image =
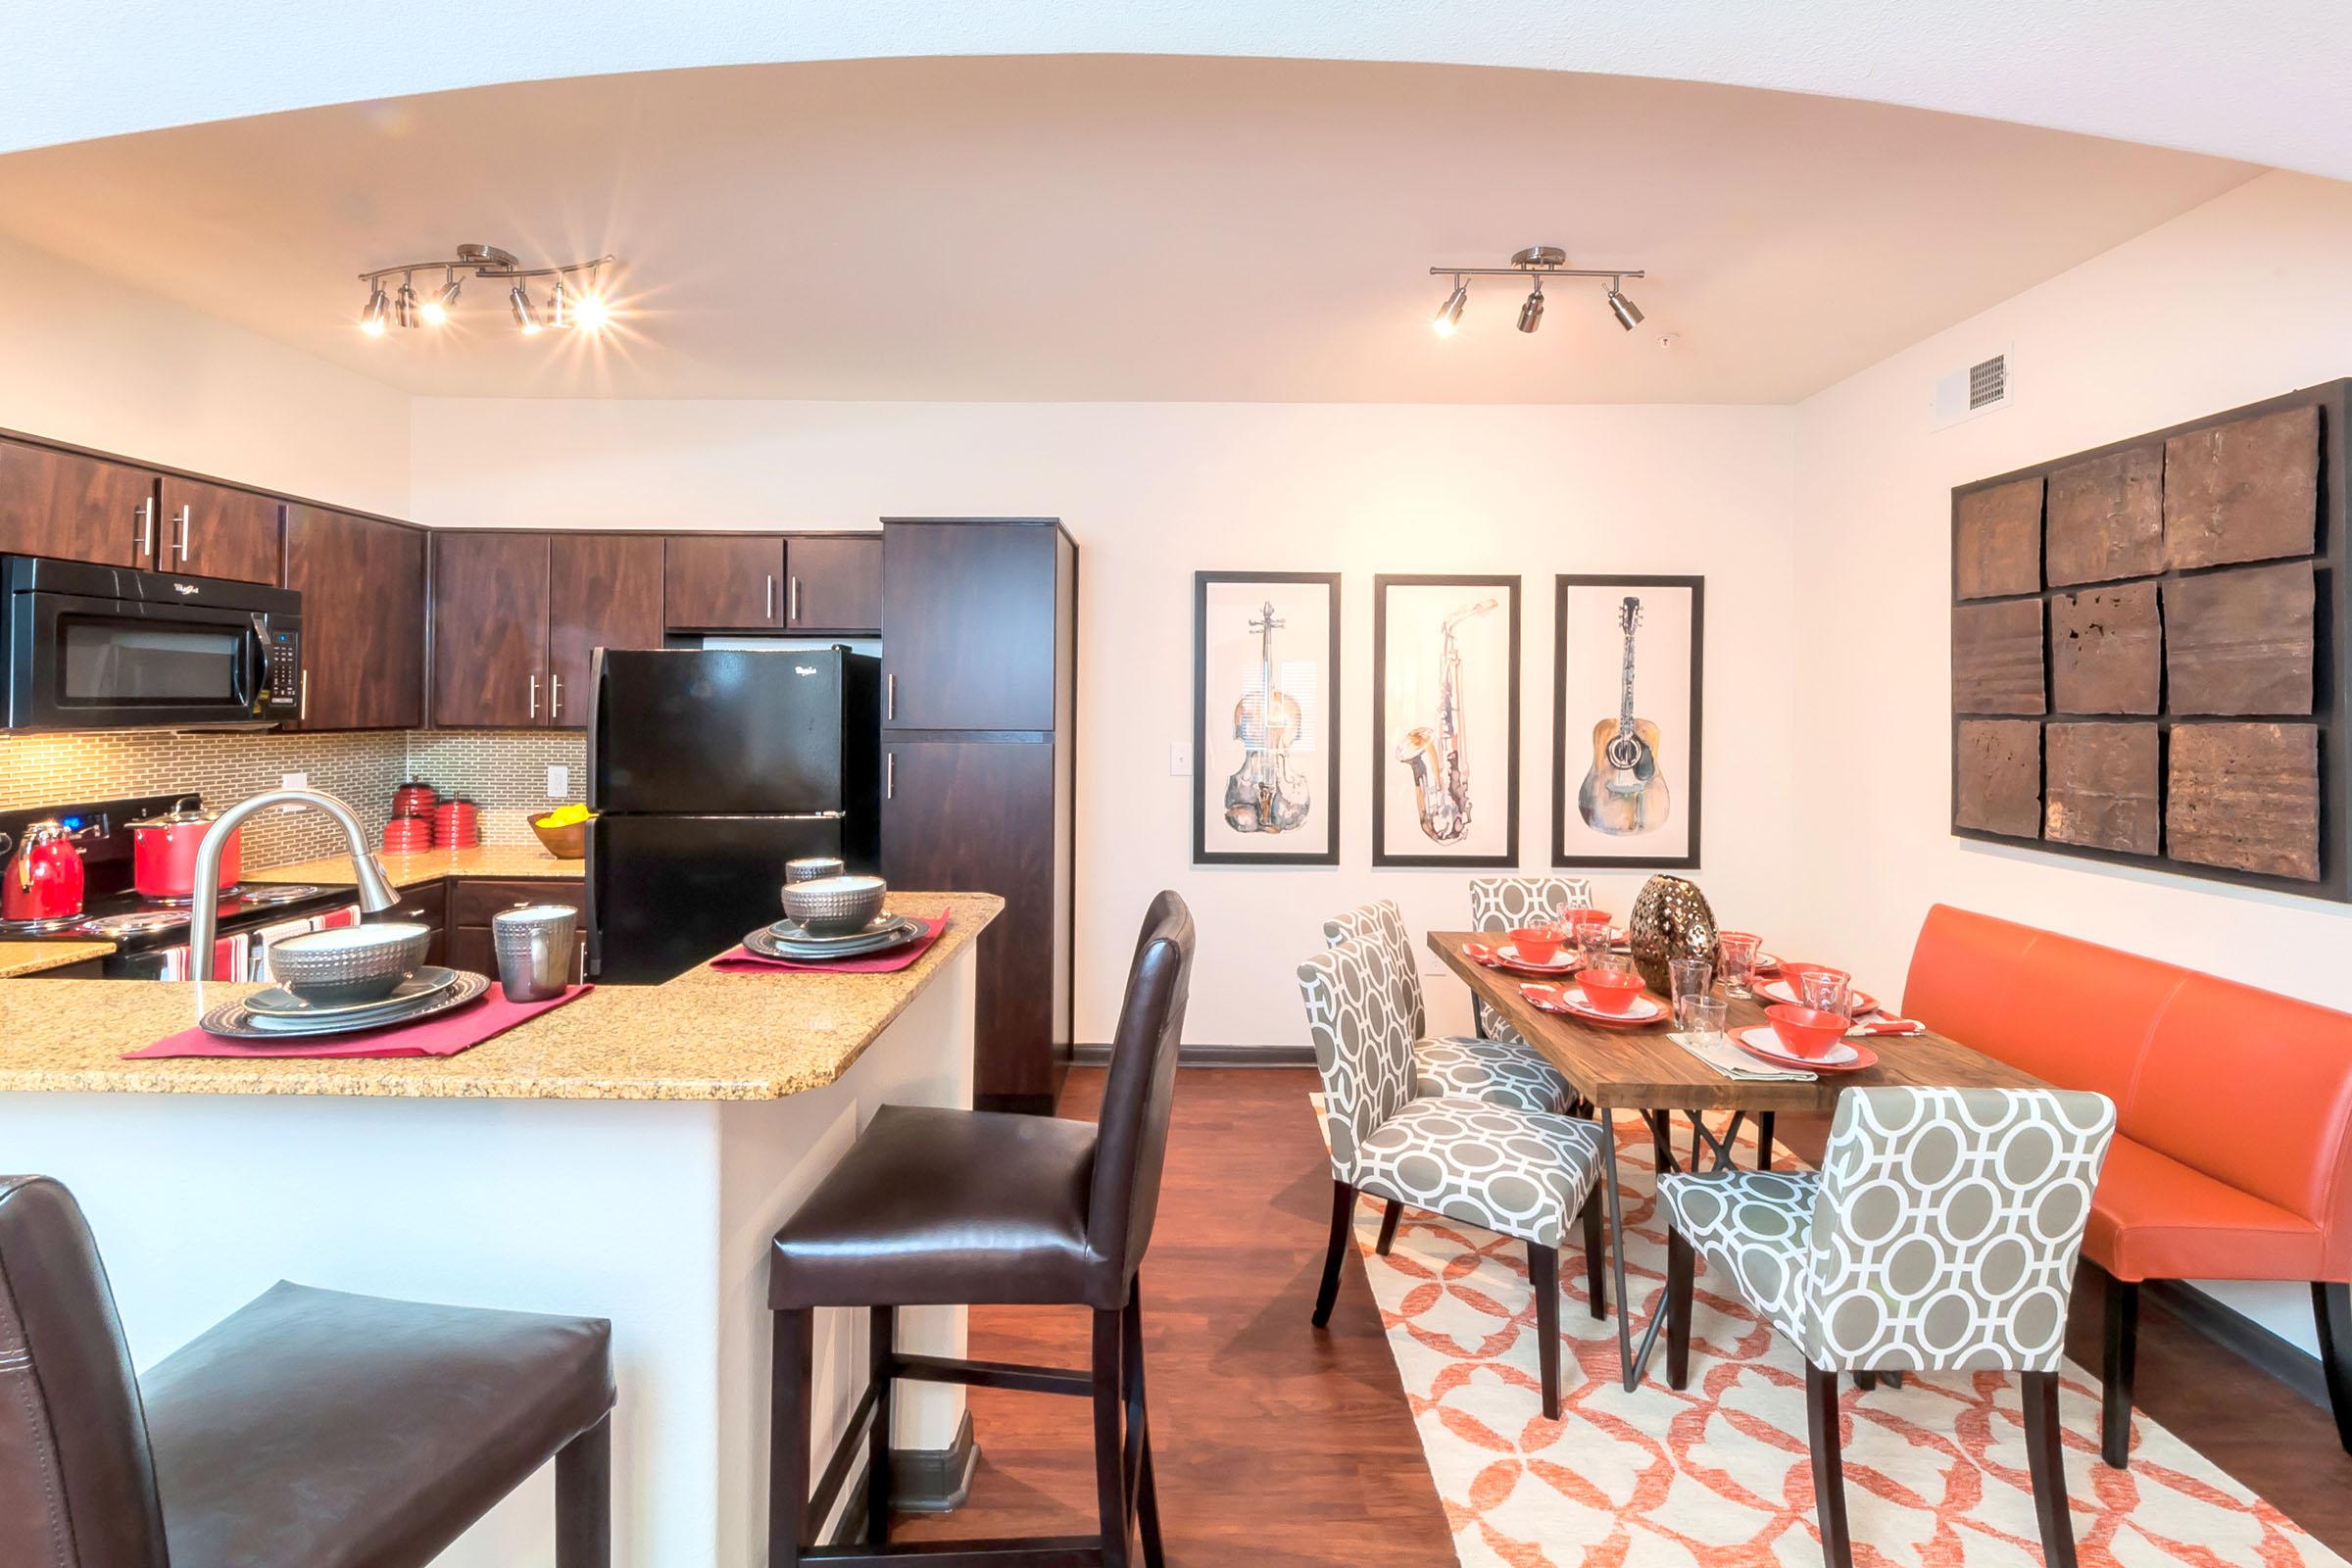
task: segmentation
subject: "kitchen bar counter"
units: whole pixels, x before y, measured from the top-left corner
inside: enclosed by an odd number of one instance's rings
[[[607,986],[454,1057],[121,1059],[130,1052],[194,1023],[206,1007],[264,989],[256,984],[47,980],[0,989],[0,1092],[71,1092],[503,1099],[768,1101],[833,1084],[946,965],[972,944],[1004,906],[994,895],[896,894],[893,906],[929,915],[946,906],[954,914],[947,932],[914,965],[894,974],[725,973],[699,966],[658,987]],[[93,956],[111,945],[25,944]],[[495,870],[430,873],[509,877],[517,874],[504,858]],[[531,851],[545,866],[564,863]]]
[[[411,888],[447,877],[504,879],[553,878],[576,880],[584,877],[585,860],[557,858],[536,843],[525,845],[483,845],[468,849],[438,850],[408,854],[376,854],[396,888]],[[243,873],[246,882],[274,883],[314,883],[348,886],[355,881],[348,857],[332,856]]]
[[[116,951],[116,944],[110,941],[65,940],[37,941],[0,941],[0,979],[27,976],[96,958],[111,956]]]

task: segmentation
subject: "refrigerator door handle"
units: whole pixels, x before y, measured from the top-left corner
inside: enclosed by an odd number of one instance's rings
[[[895,799],[895,752],[885,752],[885,800]]]
[[[894,672],[885,677],[886,692],[885,714],[886,719],[895,720],[898,678]]]

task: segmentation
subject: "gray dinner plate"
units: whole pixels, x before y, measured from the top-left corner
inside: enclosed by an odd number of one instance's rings
[[[771,923],[766,929],[780,943],[815,950],[837,950],[865,943],[878,937],[893,936],[908,923],[910,918],[886,909],[858,930],[843,934],[812,934],[800,922],[787,917]]]
[[[378,1012],[395,1012],[457,984],[458,971],[440,966],[423,965],[384,997],[359,1002],[322,1004],[308,1002],[280,983],[246,999],[244,1005],[257,1015],[276,1019],[312,1021],[330,1019],[347,1020]]]
[[[241,1002],[227,1003],[207,1011],[198,1024],[207,1034],[243,1041],[286,1044],[401,1025],[433,1017],[479,1000],[492,984],[486,976],[467,971],[456,971],[456,983],[441,992],[407,1003],[404,1009],[388,1015],[376,1014],[356,1020],[344,1017],[310,1020],[264,1020]]]
[[[897,949],[920,938],[926,929],[925,922],[903,916],[892,926],[861,936],[847,944],[830,942],[818,944],[785,940],[777,935],[773,926],[747,934],[744,943],[746,950],[758,956],[800,962],[825,962],[864,956]]]

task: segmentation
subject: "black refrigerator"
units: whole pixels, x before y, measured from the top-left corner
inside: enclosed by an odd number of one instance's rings
[[[879,869],[879,661],[842,648],[808,650],[605,650],[598,653],[587,738],[591,822],[586,855],[588,956],[591,972],[601,983],[657,984],[717,955],[755,927],[779,918],[784,862],[801,856],[837,855],[856,872]]]

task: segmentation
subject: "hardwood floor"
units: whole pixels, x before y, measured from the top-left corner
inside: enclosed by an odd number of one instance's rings
[[[1350,1258],[1328,1332],[1307,1325],[1329,1212],[1329,1167],[1303,1100],[1316,1084],[1309,1071],[1187,1069],[1180,1078],[1166,1179],[1144,1280],[1152,1435],[1169,1560],[1186,1568],[1364,1563],[1438,1568],[1455,1561],[1446,1525],[1359,1263]],[[2352,1459],[2338,1446],[2329,1414],[2143,1298],[2136,1382],[2140,1407],[2338,1552],[2352,1557]],[[1084,1401],[975,1390],[970,1402],[982,1456],[969,1504],[952,1515],[901,1518],[894,1537],[910,1540],[1035,1532],[1081,1533],[1094,1529],[1091,1454]],[[972,1312],[971,1356],[1083,1366],[1088,1345],[1084,1313],[983,1307]],[[2096,1367],[2101,1299],[2093,1271],[2077,1293],[2070,1348],[2079,1363]],[[1099,1069],[1071,1073],[1061,1113],[1091,1119],[1102,1087]],[[2071,1485],[2090,1487],[2094,1461],[2069,1456]]]

